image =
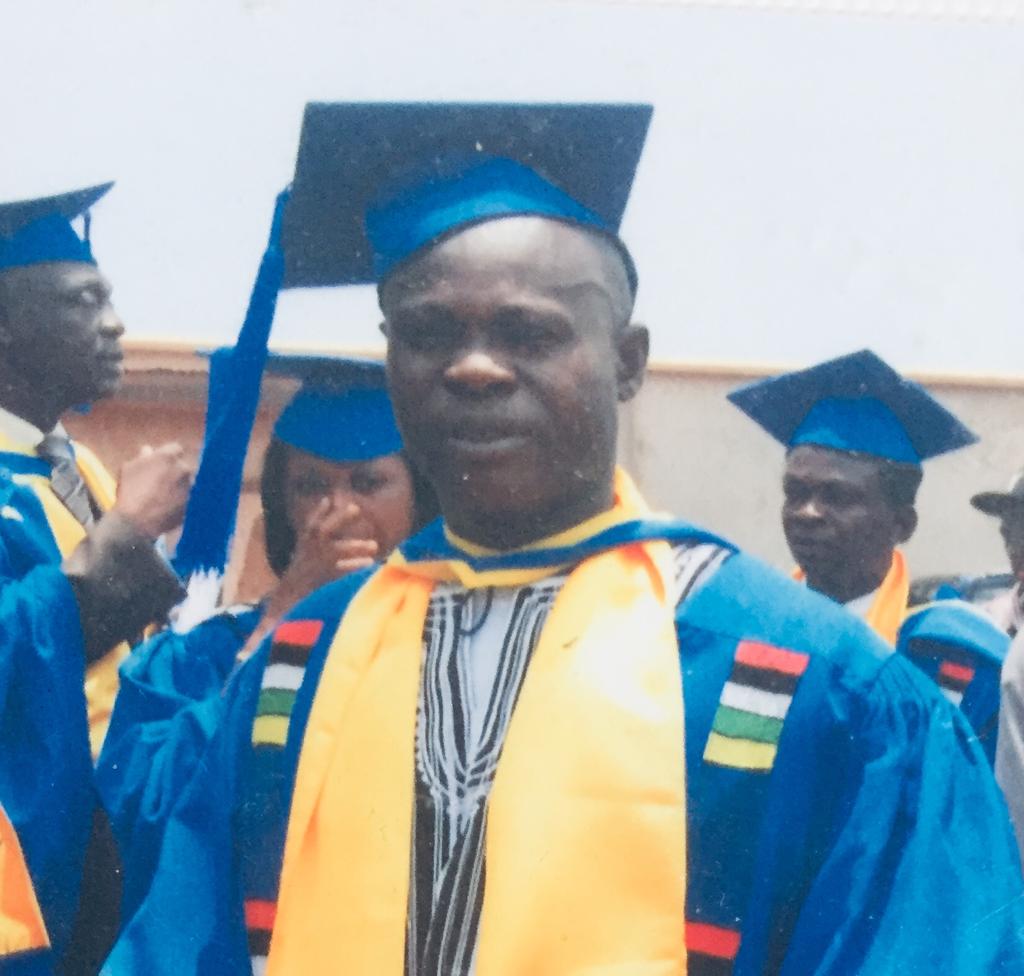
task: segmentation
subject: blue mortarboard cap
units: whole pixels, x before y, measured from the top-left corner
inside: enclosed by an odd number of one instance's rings
[[[458,228],[489,219],[520,214],[539,214],[586,226],[609,235],[621,248],[632,276],[632,264],[617,235],[652,114],[651,106],[630,104],[312,103],[306,107],[296,171],[284,227],[285,287],[372,283],[425,245]]]
[[[940,644],[971,650],[1001,665],[1009,649],[1010,639],[1007,633],[996,625],[992,619],[977,607],[959,599],[944,599],[925,605],[909,614],[900,630],[897,641],[897,649],[904,650],[916,643]]]
[[[95,264],[88,236],[88,228],[81,238],[70,222],[83,215],[114,186],[112,182],[55,196],[0,204],[0,270],[48,262],[67,261]]]
[[[369,460],[399,452],[403,446],[386,389],[384,368],[380,361],[313,356],[280,355],[271,353],[267,363],[267,372],[301,378],[303,385],[280,415],[274,429],[274,436],[289,445],[330,461],[343,463]]]
[[[870,350],[863,350],[806,369],[751,383],[728,394],[730,400],[786,447],[810,445],[880,457],[892,461],[911,464],[975,443],[978,438],[921,386],[905,379]]]

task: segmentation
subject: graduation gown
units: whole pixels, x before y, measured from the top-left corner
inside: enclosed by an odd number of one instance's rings
[[[903,654],[938,685],[942,693],[962,712],[974,731],[991,765],[995,763],[999,728],[1000,676],[1010,645],[1010,637],[976,608],[959,600],[941,600],[912,610],[901,628],[897,643],[897,652]]]
[[[101,518],[88,535],[49,487],[49,465],[30,451],[0,439],[0,775],[0,799],[19,835],[56,958],[67,945],[79,905],[79,888],[95,810],[87,687],[92,693],[93,717],[104,727],[116,685],[117,645],[175,602],[179,591],[177,580],[148,543],[127,522],[112,514]],[[96,459],[79,446],[76,453],[85,482],[99,499],[112,502],[111,480],[103,494],[104,473]]]
[[[130,914],[145,895],[170,807],[181,794],[180,771],[195,768],[213,729],[202,722],[207,712],[192,707],[211,699],[218,699],[242,649],[263,614],[259,607],[243,606],[221,612],[183,634],[165,630],[136,647],[120,668],[120,692],[115,704],[109,730],[96,769],[97,788],[112,825],[122,855],[124,911]]]
[[[1024,971],[1024,919],[1021,876],[1004,803],[966,722],[923,676],[841,608],[785,579],[755,560],[737,553],[677,611],[676,630],[683,676],[688,810],[686,925],[690,975],[875,976],[900,972],[1011,974]],[[150,889],[123,929],[103,974],[248,975],[251,955],[264,954],[272,926],[294,772],[326,653],[344,611],[365,577],[351,577],[321,589],[293,611],[290,620],[236,673],[224,697],[196,706],[216,732],[205,748],[198,769],[181,770],[182,794],[168,817]],[[254,724],[266,667],[295,661],[296,649],[308,653],[303,681],[288,711],[283,748],[253,747]],[[773,705],[784,718],[773,749],[764,750],[759,700],[765,685],[746,663],[755,644],[758,658],[804,662],[786,682],[773,675]],[[598,536],[576,550],[579,558],[613,544],[649,538],[680,540],[703,535],[687,525],[637,521]],[[437,523],[402,547],[406,555],[446,549]],[[736,720],[737,686],[749,712]]]

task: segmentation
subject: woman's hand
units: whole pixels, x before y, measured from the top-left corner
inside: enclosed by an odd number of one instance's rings
[[[353,503],[339,509],[331,497],[325,497],[311,513],[305,525],[298,535],[293,556],[285,572],[266,598],[264,613],[259,625],[239,655],[239,660],[247,657],[290,608],[321,586],[336,579],[373,565],[378,549],[377,541],[350,537],[351,527],[360,517],[360,508]]]

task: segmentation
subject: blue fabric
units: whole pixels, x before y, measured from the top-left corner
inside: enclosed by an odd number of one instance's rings
[[[1011,643],[1010,637],[989,618],[971,604],[958,600],[946,599],[925,606],[911,613],[905,621],[898,635],[896,649],[932,680],[938,682],[940,669],[945,662],[970,667],[974,676],[963,690],[959,708],[969,723],[990,764],[994,764],[997,745],[1001,670]]]
[[[729,393],[727,398],[785,447],[808,444],[872,455],[897,462],[917,464],[929,458],[976,443],[978,438],[921,386],[904,378],[870,350],[862,350],[811,367],[750,383]]]
[[[80,238],[67,218],[59,215],[50,215],[33,222],[10,237],[0,237],[0,270],[48,262],[66,261],[95,264],[90,243]]]
[[[95,804],[84,692],[84,652],[77,604],[70,584],[60,569],[62,559],[38,498],[30,488],[14,483],[7,468],[0,470],[0,745],[0,799],[20,839],[56,957],[65,947],[77,912],[81,872]],[[48,954],[19,963],[27,972],[43,971],[49,963]]]
[[[359,462],[398,453],[403,446],[387,391],[383,389],[354,388],[340,391],[304,388],[300,390],[279,417],[274,429],[274,436],[285,443],[319,457],[338,463]]]
[[[286,190],[277,197],[269,239],[252,292],[246,316],[234,347],[229,350],[219,350],[211,356],[203,449],[173,563],[179,575],[186,579],[194,573],[208,570],[223,571],[234,529],[245,457],[258,404],[268,340],[284,270],[284,263],[280,243],[281,225],[288,195]]]
[[[868,454],[907,464],[919,464],[921,459],[898,419],[884,403],[875,399],[850,399],[828,398],[816,403],[791,438],[789,446],[794,447],[804,444],[824,447],[842,451]]]
[[[623,245],[603,218],[523,164],[510,159],[474,157],[463,165],[450,159],[450,174],[441,177],[432,171],[414,181],[409,181],[397,192],[393,191],[369,208],[366,215],[367,236],[373,248],[375,277],[380,282],[399,265],[422,248],[459,229],[489,220],[518,215],[537,215],[555,219],[596,230],[615,242],[624,256],[633,287],[636,276],[632,261]]]
[[[473,556],[452,545],[445,532],[443,519],[438,518],[399,546],[401,553],[409,562],[460,559],[477,572],[504,569],[534,569],[576,562],[584,558],[629,542],[651,538],[661,538],[670,541],[690,541],[696,543],[711,543],[734,551],[735,546],[718,536],[684,522],[653,518],[632,520],[617,524],[576,545],[522,551],[482,557]]]
[[[890,976],[893,972],[1001,976],[1024,972],[1022,878],[1006,810],[990,772],[966,724],[926,680],[853,617],[744,555],[734,555],[681,609],[677,621],[685,701],[689,807],[687,916],[691,920],[738,930],[742,936],[734,976]],[[182,772],[184,791],[169,820],[160,863],[148,899],[128,922],[103,974],[119,976],[141,972],[163,976],[250,976],[241,906],[242,895],[274,899],[295,765],[321,669],[336,628],[361,580],[346,579],[323,588],[295,609],[290,617],[325,621],[291,717],[284,760],[262,784],[273,795],[253,796],[247,777],[256,772],[250,743],[253,718],[269,649],[266,644],[238,671],[227,690],[221,722],[199,765]],[[758,640],[810,655],[784,724],[774,769],[769,775],[705,764],[702,753],[740,640]],[[690,976],[706,976],[727,971],[716,961],[691,953]],[[685,539],[689,527],[660,526],[659,536]],[[641,538],[657,524],[635,523],[633,537]]]
[[[136,647],[120,668],[120,688],[96,771],[97,790],[106,809],[121,852],[124,914],[131,915],[144,898],[156,864],[168,812],[178,798],[180,771],[196,764],[214,728],[209,720],[218,710],[201,707],[210,699],[218,699],[236,663],[236,657],[259,622],[262,611],[257,606],[237,613],[227,611],[203,622],[185,634],[164,631]]]

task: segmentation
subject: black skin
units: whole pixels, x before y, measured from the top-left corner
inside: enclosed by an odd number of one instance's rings
[[[515,548],[566,529],[612,507],[619,402],[630,400],[642,383],[650,341],[646,328],[629,323],[632,301],[622,260],[610,242],[576,227],[541,217],[516,217],[479,224],[453,234],[407,262],[382,284],[380,292],[388,350],[389,387],[408,453],[435,488],[448,525],[458,536],[494,549]]]
[[[876,590],[890,569],[894,548],[908,540],[917,526],[917,515],[912,505],[894,505],[884,490],[877,463],[873,459],[804,444],[793,449],[787,457],[784,479],[783,527],[791,553],[805,573],[808,586],[842,604]]]
[[[51,262],[0,271],[0,406],[32,423],[42,431],[52,430],[62,414],[73,407],[90,404],[115,392],[123,375],[121,340],[125,327],[111,304],[111,285],[93,264],[73,262]]]

